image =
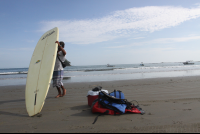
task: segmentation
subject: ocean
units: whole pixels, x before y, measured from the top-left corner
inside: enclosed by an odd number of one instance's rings
[[[89,82],[100,81],[104,81],[125,80],[138,79],[155,78],[170,77],[174,77],[195,76],[200,75],[200,61],[196,61],[193,65],[185,65],[181,62],[173,62],[151,63],[144,63],[144,67],[139,64],[122,64],[114,65],[114,67],[107,67],[107,65],[99,65],[79,66],[69,66],[65,68],[64,69],[64,78],[63,83]],[[1,68],[0,71],[0,86],[17,85],[25,85],[28,71],[28,68]]]

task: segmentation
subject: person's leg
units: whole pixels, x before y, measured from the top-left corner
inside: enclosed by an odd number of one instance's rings
[[[60,72],[61,76],[60,74],[60,82],[63,93],[61,97],[64,97],[62,96],[66,95],[66,90],[63,85],[62,80],[63,80],[64,72],[62,69]]]
[[[64,97],[62,96],[66,95],[66,90],[62,84],[61,87],[63,91],[63,93],[61,97]]]
[[[53,87],[56,87],[58,91],[58,94],[55,98],[61,97],[62,95],[61,90],[58,83],[59,83],[59,78],[58,80],[59,76],[58,78],[59,74],[59,71],[54,71],[53,74]]]
[[[57,87],[58,93],[58,95],[54,98],[62,97],[61,91],[60,87]]]

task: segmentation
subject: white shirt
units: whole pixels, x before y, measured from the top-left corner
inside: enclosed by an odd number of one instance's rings
[[[65,56],[64,56],[62,51],[59,51],[58,53],[59,55],[60,61],[56,55],[56,60],[55,64],[54,71],[58,71],[63,70],[62,63],[61,65],[60,59],[63,63],[65,60]]]

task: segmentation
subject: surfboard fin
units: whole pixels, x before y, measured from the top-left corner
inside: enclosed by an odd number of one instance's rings
[[[35,95],[35,100],[34,105],[36,105],[36,104],[37,92]]]

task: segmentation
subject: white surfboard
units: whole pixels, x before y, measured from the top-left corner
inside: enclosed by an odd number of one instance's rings
[[[55,63],[58,45],[55,42],[59,40],[59,28],[55,27],[44,34],[39,40],[37,44],[33,53],[29,67],[26,84],[25,96],[26,106],[27,111],[29,115],[29,116],[33,116],[41,112],[48,92],[52,77]]]

